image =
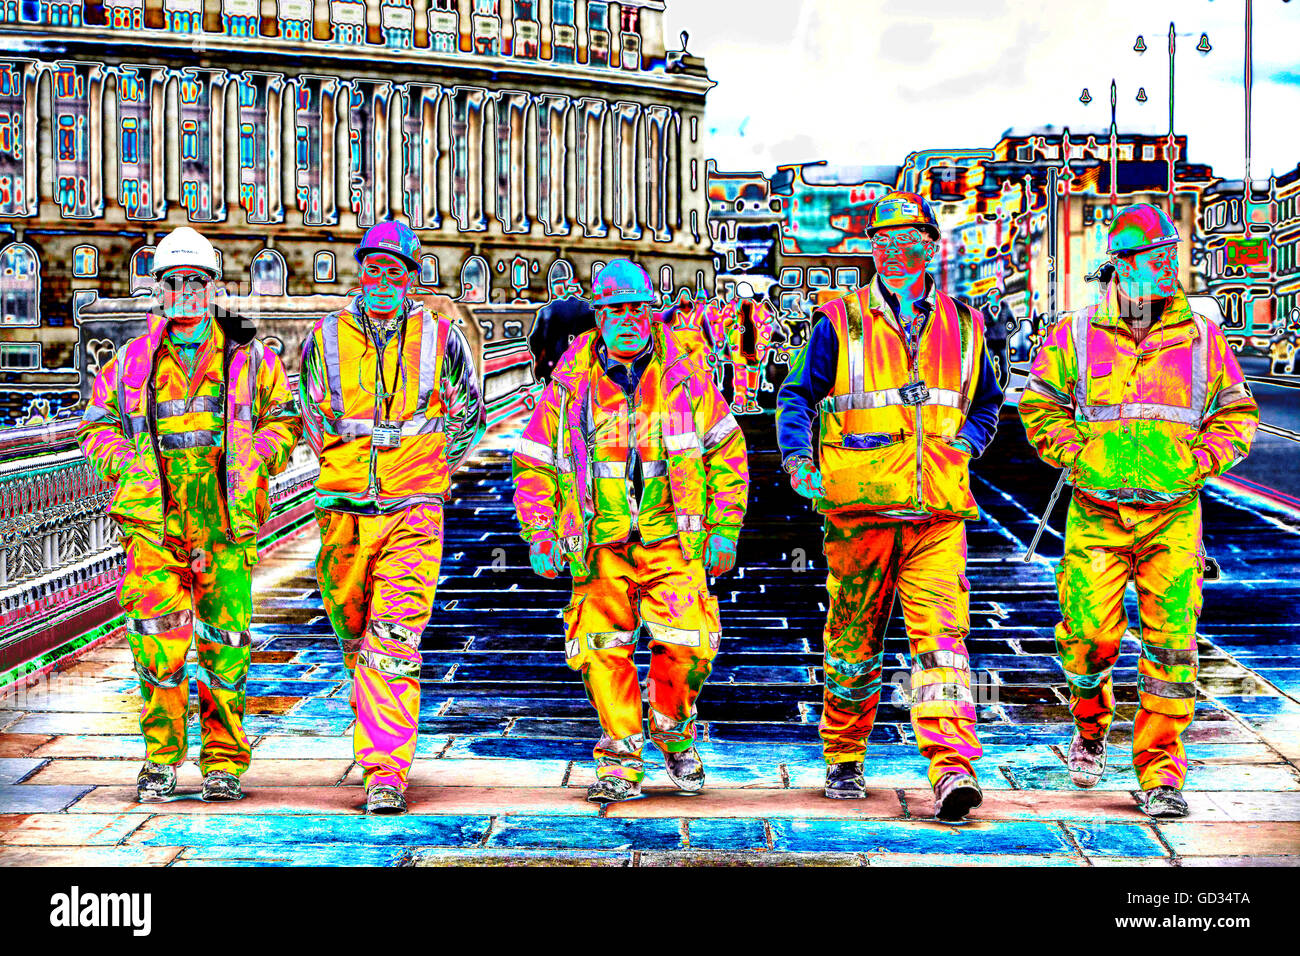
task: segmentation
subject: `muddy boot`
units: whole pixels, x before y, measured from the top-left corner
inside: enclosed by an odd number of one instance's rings
[[[863,799],[866,795],[862,761],[850,761],[828,764],[824,793],[826,797],[834,799]]]
[[[155,763],[147,760],[137,776],[137,802],[155,802],[165,800],[174,793],[176,785],[176,766]]]
[[[943,775],[934,786],[936,819],[947,822],[958,822],[965,818],[967,812],[982,805],[982,792],[975,778],[969,774],[954,771]]]
[[[641,796],[641,786],[640,781],[634,781],[615,776],[599,776],[597,780],[588,790],[586,798],[589,802],[605,803],[620,802]]]
[[[1105,737],[1096,740],[1085,738],[1076,729],[1067,754],[1067,763],[1071,779],[1075,786],[1082,788],[1091,788],[1096,786],[1102,778],[1107,765],[1107,743]]]
[[[388,785],[377,785],[367,790],[366,811],[367,815],[395,815],[405,813],[407,809],[406,799],[402,791],[395,787]]]
[[[242,799],[243,795],[239,779],[233,774],[225,771],[213,770],[205,775],[201,795],[201,799],[206,802],[233,801]]]
[[[1166,785],[1161,785],[1145,791],[1142,806],[1143,811],[1152,818],[1161,819],[1181,818],[1189,815],[1189,807],[1179,788]]]
[[[698,792],[702,790],[705,780],[705,770],[701,759],[696,748],[693,746],[686,750],[679,752],[664,752],[666,769],[669,777],[679,790],[687,792]]]

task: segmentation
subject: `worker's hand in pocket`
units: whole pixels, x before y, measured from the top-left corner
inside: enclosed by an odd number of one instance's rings
[[[825,493],[820,472],[809,459],[799,463],[798,467],[791,475],[791,485],[795,492],[809,499],[818,499],[824,497]]]
[[[718,534],[711,534],[708,540],[705,558],[705,564],[709,574],[717,576],[733,569],[736,563],[736,545],[724,535]]]
[[[561,568],[561,560],[557,544],[554,539],[533,542],[530,548],[530,563],[535,573],[546,578],[553,579],[559,575]]]

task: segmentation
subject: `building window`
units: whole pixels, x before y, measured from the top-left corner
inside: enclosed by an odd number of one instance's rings
[[[202,32],[202,0],[166,0],[164,6],[166,26],[169,31],[176,33],[197,33]]]
[[[560,290],[575,280],[572,266],[566,259],[558,258],[553,263],[548,272],[547,284],[552,298],[560,297]]]
[[[23,243],[11,243],[0,250],[0,326],[36,327],[40,325],[39,297],[40,293],[40,273],[38,256],[31,247]]]
[[[829,269],[825,268],[808,268],[808,285],[812,288],[826,288],[830,286],[831,282],[831,273]]]
[[[336,282],[335,263],[334,253],[325,251],[316,253],[314,257],[314,273],[315,281],[322,282]]]
[[[621,28],[620,37],[621,63],[624,69],[635,70],[641,69],[640,55],[639,8],[628,6],[623,6],[621,12]]]
[[[313,41],[312,19],[314,14],[311,0],[278,0],[278,17],[280,38],[294,41]]]
[[[787,267],[782,269],[780,277],[780,284],[785,287],[790,288],[796,288],[802,286],[802,269],[798,267]]]
[[[258,36],[260,32],[260,0],[222,0],[222,15],[223,31],[228,35],[241,37]]]
[[[3,343],[0,347],[0,369],[18,371],[39,370],[41,366],[41,345],[38,341],[30,343]]]
[[[381,28],[384,45],[392,49],[411,49],[414,44],[414,12],[408,0],[394,0],[381,6]]]
[[[575,62],[576,44],[576,25],[574,0],[553,0],[552,13],[552,62],[571,64]]]
[[[152,269],[154,250],[154,246],[144,246],[134,252],[131,259],[130,274],[130,290],[132,295],[152,292],[153,282]]]
[[[588,63],[605,67],[609,65],[610,32],[608,18],[608,4],[599,0],[591,0],[588,4]]]
[[[22,65],[15,63],[0,64],[0,215],[19,216],[28,214],[25,181],[26,169],[24,119],[26,112],[25,96],[27,72]],[[14,20],[18,16],[15,7]]]
[[[251,291],[253,295],[281,296],[285,294],[286,266],[283,258],[276,250],[262,249],[253,259],[250,267],[251,283]]]
[[[365,14],[366,10],[365,4],[356,0],[330,0],[330,17],[333,43],[341,45],[360,45],[366,42],[367,34]]]
[[[671,265],[666,264],[661,267],[660,274],[660,291],[666,295],[670,295],[673,287],[673,270]]]
[[[179,82],[181,158],[181,204],[186,210],[191,221],[205,222],[213,220],[211,113],[212,74],[207,71],[188,69],[183,72]]]
[[[98,249],[90,245],[80,245],[74,248],[73,261],[73,276],[79,278],[97,278]]]
[[[151,142],[152,133],[150,93],[153,78],[148,70],[125,69],[118,74],[120,170],[119,200],[128,218],[145,220],[158,218],[154,188]]]
[[[54,126],[57,194],[61,215],[67,218],[89,218],[100,211],[92,208],[90,192],[89,105],[87,94],[88,66],[80,64],[60,67],[54,74],[55,112]]]
[[[270,77],[264,74],[249,73],[238,80],[239,121],[238,142],[239,168],[239,200],[246,213],[249,222],[265,223],[270,221],[268,191],[269,187],[268,98]]]
[[[858,288],[859,278],[859,270],[856,268],[842,268],[836,270],[836,284],[838,288],[854,289]]]
[[[499,0],[474,0],[474,12],[472,21],[473,31],[473,51],[481,55],[499,55],[501,51],[501,20],[499,10]]]
[[[486,261],[481,256],[470,256],[463,265],[461,276],[461,294],[458,301],[469,303],[486,303],[488,299],[489,272]]]
[[[593,262],[591,269],[591,288],[595,289],[596,282],[596,278],[604,267],[606,263],[600,260],[597,260]]]
[[[535,59],[539,56],[540,42],[540,27],[536,13],[537,0],[515,0],[512,49],[513,54],[518,57]]]
[[[435,52],[450,53],[456,52],[458,48],[459,21],[456,0],[432,0],[428,14],[428,29],[430,46]]]
[[[436,287],[440,281],[439,274],[439,263],[437,257],[432,254],[422,255],[420,260],[419,281],[422,286]]]

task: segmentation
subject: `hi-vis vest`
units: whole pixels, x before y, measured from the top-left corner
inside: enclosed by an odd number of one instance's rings
[[[1076,421],[1088,423],[1088,438],[1073,468],[1072,483],[1080,489],[1104,500],[1161,502],[1188,494],[1197,465],[1189,443],[1198,434],[1206,415],[1209,378],[1206,319],[1189,309],[1184,312],[1175,302],[1139,347],[1121,343],[1116,329],[1094,324],[1096,305],[1073,315],[1071,329],[1077,375],[1074,396]]]
[[[325,316],[315,333],[328,389],[319,407],[323,418],[323,434],[317,504],[326,507],[331,497],[353,505],[375,504],[383,508],[405,507],[442,496],[449,487],[442,388],[442,367],[450,331],[450,320],[413,302],[404,327],[390,338],[381,356],[353,311],[345,310]],[[376,395],[385,389],[392,400]]]
[[[917,512],[966,518],[978,518],[978,509],[969,488],[968,455],[947,442],[958,434],[974,396],[984,346],[983,321],[969,307],[936,290],[934,308],[920,339],[916,358],[909,356],[903,332],[892,323],[892,316],[875,283],[824,304],[817,310],[830,319],[838,338],[838,367],[832,392],[820,403],[820,469],[826,496],[817,503],[820,511]],[[928,392],[918,404],[907,404],[905,385],[920,380]]]

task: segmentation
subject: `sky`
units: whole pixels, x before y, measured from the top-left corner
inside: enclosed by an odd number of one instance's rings
[[[899,165],[913,149],[993,146],[1007,129],[1053,125],[1083,131],[1109,131],[1111,79],[1117,82],[1117,122],[1121,132],[1164,133],[1168,128],[1168,30],[1175,23],[1175,130],[1188,138],[1188,160],[1211,165],[1216,176],[1238,180],[1245,169],[1244,0],[820,0],[667,0],[667,47],[679,48],[681,30],[689,32],[688,51],[703,58],[716,86],[707,97],[704,152],[723,170],[772,172],[777,164],[820,160],[839,165]],[[1300,0],[1254,0],[1250,175],[1257,180],[1300,165]],[[1204,55],[1195,49],[1202,31],[1208,34],[1212,50]],[[1141,55],[1132,49],[1140,33],[1148,49]],[[1078,100],[1085,86],[1093,99],[1088,106]],[[1138,88],[1145,88],[1147,102],[1137,102]]]

